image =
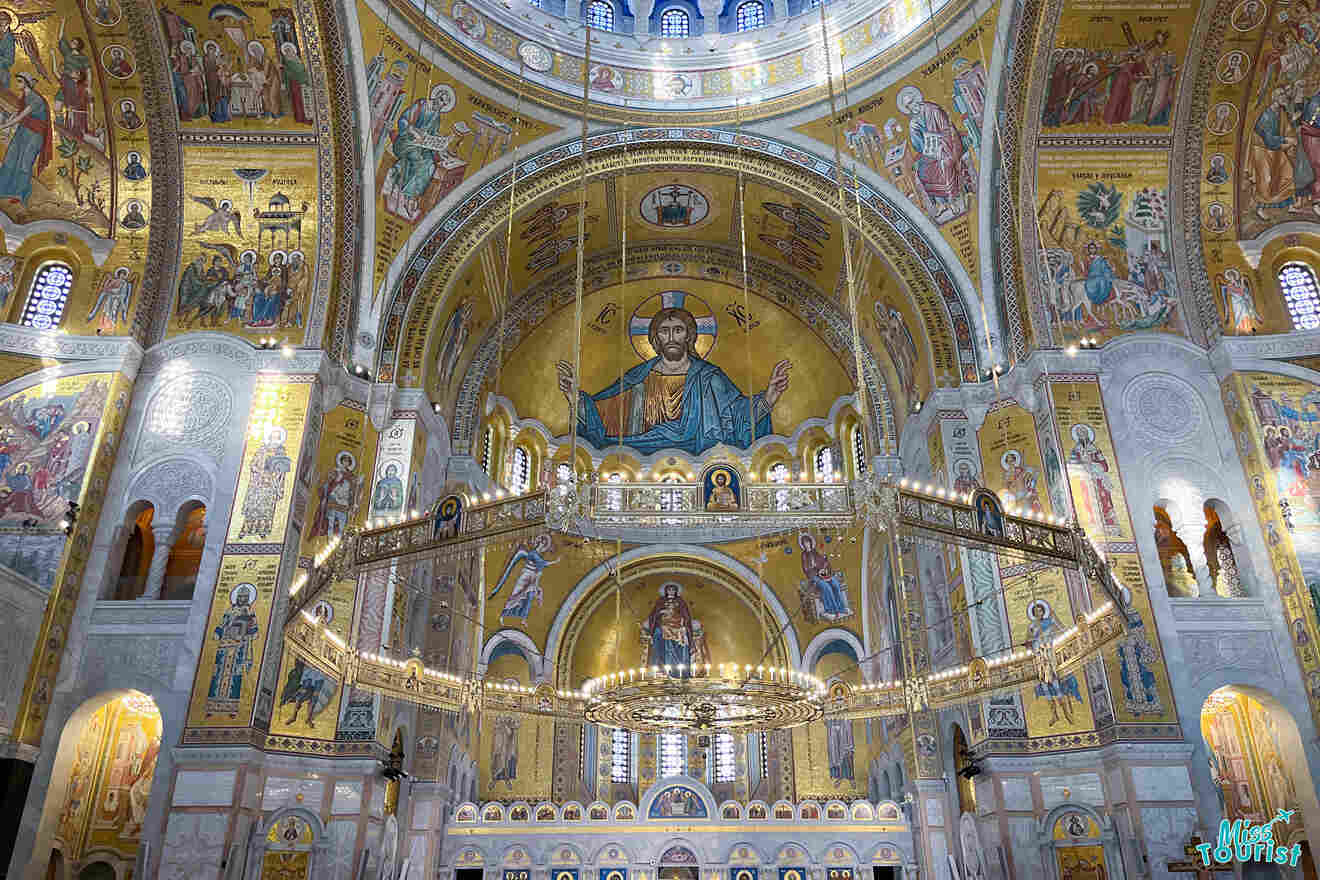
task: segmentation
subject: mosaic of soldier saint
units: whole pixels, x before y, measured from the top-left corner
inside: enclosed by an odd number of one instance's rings
[[[766,388],[749,399],[719,367],[701,357],[713,347],[717,330],[714,315],[700,299],[678,291],[659,293],[659,307],[649,317],[644,313],[657,297],[648,298],[633,315],[629,326],[635,350],[645,359],[601,391],[591,394],[579,390],[577,434],[600,449],[621,441],[645,455],[668,448],[698,455],[720,443],[746,449],[758,438],[773,433],[771,413],[788,386],[791,362],[785,358],[773,366]],[[561,360],[557,365],[559,386],[572,407],[574,376],[572,364]]]

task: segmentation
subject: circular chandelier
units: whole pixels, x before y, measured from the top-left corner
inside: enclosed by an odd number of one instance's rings
[[[688,731],[725,731],[729,732],[791,728],[822,718],[826,688],[823,682],[813,676],[782,667],[729,664],[654,666],[623,670],[588,681],[582,690],[586,700],[585,719],[604,726],[644,732]]]

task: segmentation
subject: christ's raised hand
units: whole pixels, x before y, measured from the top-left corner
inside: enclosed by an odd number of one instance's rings
[[[780,398],[789,385],[789,371],[793,365],[789,359],[783,359],[776,364],[771,374],[764,396],[768,408],[773,409]]]
[[[574,372],[573,367],[568,361],[560,360],[556,366],[558,377],[558,386],[571,407],[573,403],[574,381]]]

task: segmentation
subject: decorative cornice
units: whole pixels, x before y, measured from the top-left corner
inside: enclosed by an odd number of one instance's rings
[[[75,336],[11,324],[0,325],[0,352],[29,357],[62,361],[81,361],[120,358],[124,363],[124,372],[131,375],[136,373],[143,358],[143,349],[132,337]]]

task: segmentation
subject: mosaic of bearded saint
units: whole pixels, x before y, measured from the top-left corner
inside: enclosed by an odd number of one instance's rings
[[[645,454],[671,448],[698,455],[720,443],[746,449],[758,438],[773,433],[770,414],[788,386],[791,362],[784,358],[773,367],[766,389],[749,399],[719,367],[698,355],[699,336],[714,336],[713,317],[703,317],[700,322],[685,305],[686,295],[677,291],[660,294],[662,306],[648,319],[633,316],[633,336],[640,336],[642,327],[654,355],[625,372],[621,380],[592,395],[579,390],[577,433],[599,449],[619,441]],[[557,366],[560,388],[572,407],[575,383],[573,365],[561,360]]]
[[[286,480],[292,468],[292,462],[285,447],[287,434],[283,428],[274,425],[265,432],[262,445],[252,457],[249,467],[249,482],[241,510],[243,518],[238,538],[242,539],[251,536],[263,538],[269,536],[274,527],[275,512],[286,491]]]

